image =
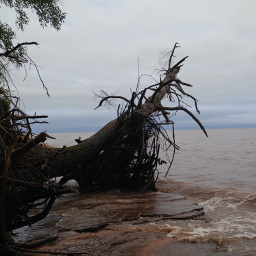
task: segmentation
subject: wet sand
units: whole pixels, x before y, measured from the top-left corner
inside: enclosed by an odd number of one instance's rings
[[[170,181],[160,181],[158,184],[159,192],[153,193],[122,193],[118,191],[104,194],[82,195],[69,195],[61,198],[54,206],[49,217],[34,225],[31,229],[25,228],[18,230],[16,240],[17,245],[35,250],[43,255],[51,255],[46,252],[58,252],[68,255],[137,255],[158,256],[217,255],[254,255],[252,254],[241,254],[242,248],[236,245],[235,241],[224,241],[218,236],[205,237],[193,236],[185,229],[192,223],[207,227],[211,221],[211,216],[205,213],[202,206],[198,205],[194,200],[203,201],[214,196],[210,193],[200,194],[200,190],[186,189],[176,186],[170,186]],[[41,255],[37,253],[29,253],[29,255]],[[254,240],[246,243],[254,243]]]

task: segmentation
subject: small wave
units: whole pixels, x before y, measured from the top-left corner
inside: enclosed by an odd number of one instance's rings
[[[208,223],[201,221],[193,221],[187,222],[184,226],[184,223],[180,222],[173,226],[173,223],[167,224],[167,228],[172,228],[171,232],[167,234],[167,237],[174,239],[178,242],[183,242],[196,243],[194,242],[207,243],[214,242],[219,246],[229,251],[233,251],[233,249],[238,247],[243,248],[246,246],[248,250],[254,249],[254,245],[251,246],[245,245],[256,239],[256,234],[255,229],[256,223],[251,221],[249,216],[242,220],[235,216],[232,216],[221,219],[222,220],[216,219]]]
[[[167,228],[172,228],[167,236],[171,238],[175,239],[179,242],[205,242],[203,243],[213,242],[222,247],[226,247],[231,252],[235,242],[242,248],[246,240],[250,241],[256,239],[256,227],[255,210],[256,194],[243,193],[233,188],[224,189],[208,186],[199,186],[186,182],[160,181],[159,184],[159,190],[161,190],[178,193],[196,202],[204,208],[206,216],[205,220],[198,220],[178,222],[171,222],[167,224]]]
[[[192,229],[182,227],[174,226],[172,231],[168,234],[166,235],[170,238],[174,238],[179,242],[191,242],[189,243],[199,242],[206,243],[213,242],[217,244],[222,247],[227,247],[227,243],[231,240],[228,238],[226,238],[221,235],[217,234],[214,229],[211,228],[195,227]]]

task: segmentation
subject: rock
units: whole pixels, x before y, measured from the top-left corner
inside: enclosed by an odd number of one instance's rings
[[[130,193],[112,192],[110,193],[103,193],[88,195],[75,195],[61,198],[57,201],[48,217],[32,226],[32,228],[23,228],[16,230],[17,236],[15,240],[19,246],[28,247],[34,247],[40,244],[47,243],[56,239],[60,233],[57,245],[62,239],[66,240],[68,236],[78,237],[74,234],[80,233],[93,232],[106,228],[108,225],[119,224],[127,222],[133,222],[132,226],[158,219],[190,219],[205,214],[202,207],[182,196],[159,192],[135,193]],[[117,243],[125,243],[121,241],[117,240]]]
[[[55,226],[56,222],[60,219],[58,216],[50,215],[48,217],[43,220],[38,222],[30,227],[26,226],[13,231],[15,235],[14,237],[16,245],[21,247],[28,248],[33,248],[42,244],[43,244],[56,240],[58,237],[59,233]]]
[[[93,231],[106,227],[109,223],[113,223],[138,219],[144,217],[154,217],[174,219],[187,219],[196,217],[203,214],[203,207],[198,205],[182,196],[170,194],[172,193],[150,192],[152,193],[115,193],[99,194],[88,196],[81,196],[73,200],[68,202],[69,206],[67,210],[63,204],[58,207],[66,209],[61,219],[57,226],[58,228],[80,232]]]

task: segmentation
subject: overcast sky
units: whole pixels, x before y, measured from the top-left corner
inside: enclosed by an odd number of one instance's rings
[[[49,27],[41,28],[34,13],[30,15],[30,23],[22,33],[15,28],[15,13],[7,8],[0,8],[0,15],[2,22],[7,22],[17,31],[17,42],[37,41],[40,45],[29,47],[29,55],[40,67],[41,76],[49,90],[49,99],[42,87],[34,69],[32,68],[27,79],[23,82],[24,72],[13,72],[20,96],[24,102],[22,106],[29,115],[35,113],[48,115],[49,124],[35,129],[39,132],[44,129],[49,132],[78,131],[96,131],[116,116],[116,110],[104,108],[94,109],[99,102],[94,96],[93,91],[98,92],[102,89],[110,93],[130,97],[130,90],[135,90],[138,77],[138,57],[140,74],[145,74],[155,75],[154,70],[160,68],[159,60],[164,52],[171,49],[176,41],[182,46],[176,52],[177,61],[184,57],[189,56],[179,74],[179,79],[194,85],[188,92],[199,100],[199,107],[201,114],[197,116],[207,128],[240,127],[256,127],[256,0],[175,0],[81,0],[71,1],[63,0],[60,7],[67,13],[67,17],[59,32]],[[176,128],[198,128],[190,116],[179,112],[175,118]],[[142,80],[141,86],[148,86],[155,81],[148,79]]]

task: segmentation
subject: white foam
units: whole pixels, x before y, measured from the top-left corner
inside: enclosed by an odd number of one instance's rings
[[[209,223],[206,223],[202,221],[189,221],[184,225],[178,226],[174,226],[168,225],[172,230],[167,236],[178,240],[187,241],[199,241],[206,242],[213,239],[220,241],[224,239],[233,240],[236,238],[241,238],[252,239],[256,238],[256,219],[253,217],[254,213],[248,213],[242,215],[236,214],[229,216],[223,216],[222,215],[220,219],[216,219]]]

